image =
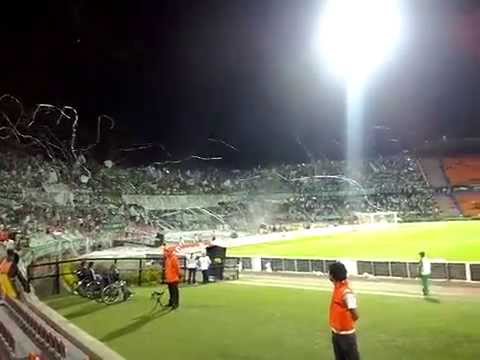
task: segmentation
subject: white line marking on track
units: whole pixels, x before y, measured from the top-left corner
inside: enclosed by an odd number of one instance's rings
[[[332,287],[321,287],[315,286],[317,287],[295,285],[263,282],[253,282],[237,280],[228,284],[246,285],[250,286],[271,287],[289,288],[294,289],[306,290],[326,292],[332,292]],[[354,291],[359,294],[378,295],[395,297],[416,298],[420,299],[424,298],[423,295],[416,295],[403,293],[393,292],[370,291],[360,290],[361,291]]]

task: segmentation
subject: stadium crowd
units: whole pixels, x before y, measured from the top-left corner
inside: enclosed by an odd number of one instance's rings
[[[433,209],[432,193],[418,168],[416,160],[406,154],[390,157],[381,157],[364,161],[353,181],[345,176],[346,162],[324,160],[306,164],[287,164],[269,167],[258,167],[247,170],[228,170],[219,168],[187,169],[188,163],[169,165],[152,165],[139,168],[124,168],[107,161],[103,164],[88,163],[83,157],[73,164],[45,160],[39,156],[22,156],[12,152],[0,154],[0,203],[2,207],[0,222],[13,233],[28,234],[37,232],[50,233],[62,231],[66,228],[88,233],[113,224],[125,224],[132,222],[159,226],[164,229],[193,230],[214,228],[220,225],[236,229],[259,223],[313,222],[330,221],[340,222],[353,221],[355,212],[387,211],[398,211],[400,217],[427,217],[432,215]],[[227,195],[233,198],[202,208],[192,203],[192,208],[177,211],[157,209],[148,211],[140,206],[126,203],[121,196],[126,194],[154,196],[192,195],[207,197],[211,195]]]

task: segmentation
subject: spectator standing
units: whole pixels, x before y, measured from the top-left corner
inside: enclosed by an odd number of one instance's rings
[[[178,285],[180,281],[181,274],[179,261],[177,256],[176,256],[174,248],[165,248],[164,253],[165,259],[164,263],[165,269],[165,282],[167,283],[169,292],[169,301],[168,306],[174,309],[178,308],[179,304],[179,292]]]
[[[5,248],[7,251],[10,250],[15,251],[16,247],[16,233],[9,233],[8,235],[8,239],[4,242]]]
[[[351,289],[347,280],[347,271],[344,265],[338,261],[329,266],[329,276],[334,285],[334,289],[330,309],[330,326],[332,333],[332,343],[336,360],[359,360],[360,356],[358,351],[355,324],[359,317],[357,311],[357,301],[355,295]]]
[[[194,253],[191,253],[189,257],[187,258],[187,262],[186,264],[188,272],[188,284],[196,284],[196,276],[197,268],[198,264],[197,259]]]
[[[7,230],[6,230],[4,225],[2,223],[0,226],[0,241],[1,243],[5,243],[9,238],[9,234]]]
[[[11,250],[7,250],[7,255],[0,263],[0,295],[8,295],[9,297],[16,298],[18,297],[18,292],[14,281],[16,277],[19,280],[25,292],[29,292],[29,288],[28,283],[25,279],[21,273],[18,268],[19,258],[18,254]]]
[[[210,259],[206,254],[207,253],[203,253],[201,257],[199,259],[200,269],[202,273],[203,282],[204,284],[208,283],[208,271],[211,264],[211,260]]]
[[[419,253],[420,258],[419,265],[419,273],[421,278],[422,286],[422,291],[424,296],[428,296],[430,293],[429,286],[431,274],[431,264],[430,260],[426,257],[426,253],[423,251]]]

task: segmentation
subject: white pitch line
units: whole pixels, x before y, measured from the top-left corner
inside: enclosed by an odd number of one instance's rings
[[[258,283],[281,284],[292,284],[291,282],[280,279],[273,279],[275,278],[267,279],[259,279],[251,278],[242,280],[245,282],[254,283],[252,282]],[[331,290],[332,288],[328,280],[325,281],[326,285],[313,280],[311,281],[303,281],[303,286],[316,288],[317,287],[328,290],[329,289]],[[367,291],[379,291],[377,290],[371,290],[373,286],[371,285],[376,285],[381,287],[384,284],[370,284],[370,286],[366,286],[360,283],[354,283],[353,289],[359,293]],[[413,285],[410,289],[400,290],[402,291],[392,289],[387,291],[382,292],[391,293],[389,292],[407,294],[418,295],[418,291],[413,290]],[[445,295],[457,295],[452,293],[445,293]]]
[[[319,287],[313,287],[296,285],[284,284],[279,284],[264,282],[251,282],[238,280],[228,284],[246,285],[250,286],[271,287],[287,288],[305,290],[318,291],[327,292],[331,292],[333,288]],[[377,295],[397,297],[416,298],[422,299],[425,297],[422,295],[416,295],[403,293],[393,292],[370,291],[360,290],[355,292],[360,294]]]

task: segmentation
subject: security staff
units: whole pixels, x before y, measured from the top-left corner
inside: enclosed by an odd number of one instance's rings
[[[360,356],[358,350],[355,324],[359,317],[357,310],[357,301],[355,295],[351,289],[347,280],[347,271],[344,265],[338,261],[329,266],[329,276],[334,285],[334,289],[330,307],[330,326],[332,333],[332,343],[336,360],[359,360]]]
[[[164,261],[165,271],[165,282],[167,283],[169,292],[169,301],[168,305],[174,309],[178,308],[179,304],[179,292],[178,285],[180,281],[181,275],[180,264],[175,252],[174,248],[165,248],[164,251],[165,263]]]

